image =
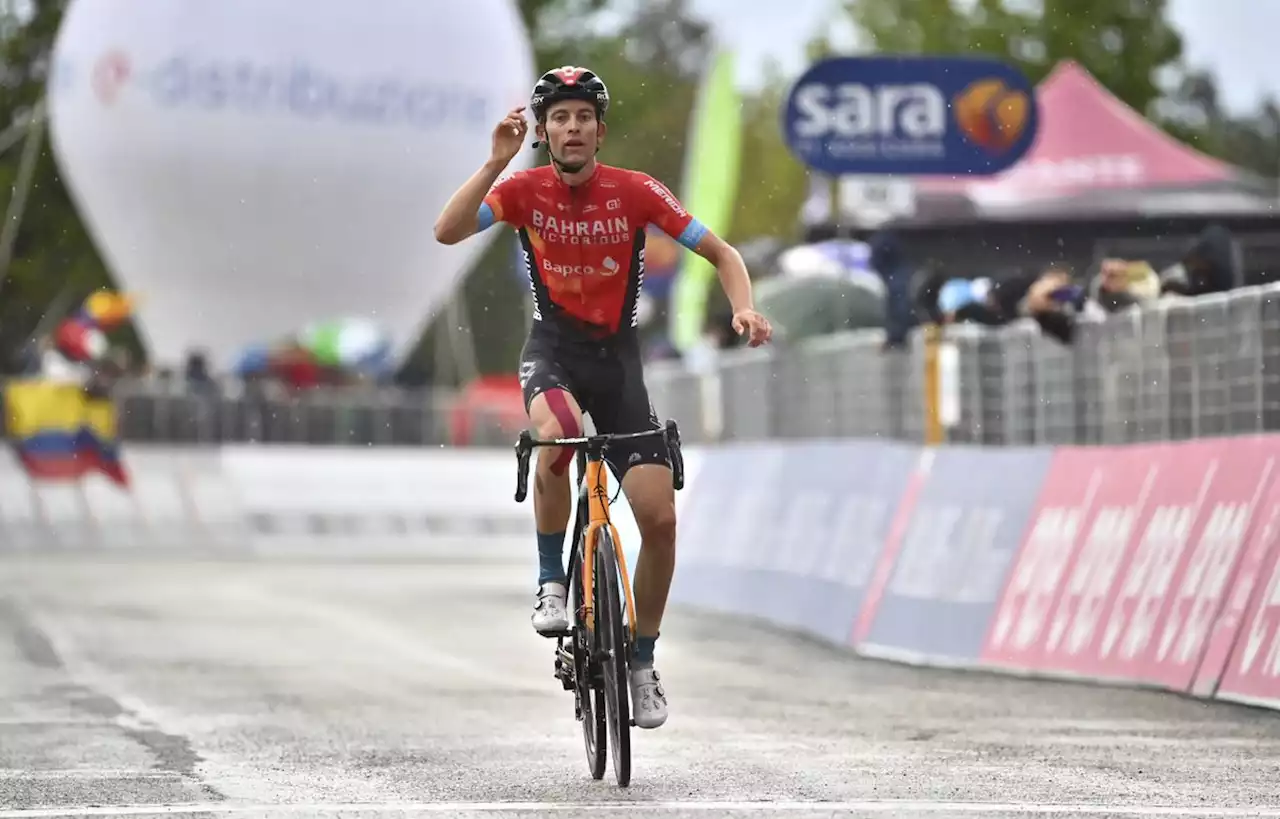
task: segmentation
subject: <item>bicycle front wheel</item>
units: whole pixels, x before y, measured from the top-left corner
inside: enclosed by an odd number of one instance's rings
[[[615,777],[619,786],[625,787],[629,784],[631,772],[630,737],[631,716],[629,698],[628,663],[628,644],[623,614],[623,599],[620,587],[615,544],[608,526],[599,529],[595,552],[595,576],[594,591],[596,655],[604,680],[606,710]]]
[[[597,681],[599,663],[592,661],[593,644],[599,641],[598,635],[593,637],[585,627],[583,591],[580,572],[576,560],[570,560],[572,614],[575,626],[572,638],[572,652],[574,664],[575,694],[589,768],[592,778],[598,780],[602,778],[606,767],[607,745],[607,727],[604,689]]]

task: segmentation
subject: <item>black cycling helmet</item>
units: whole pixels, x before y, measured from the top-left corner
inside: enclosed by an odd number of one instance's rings
[[[530,108],[537,122],[544,122],[547,110],[553,103],[573,99],[586,101],[594,105],[598,120],[603,120],[609,104],[609,94],[607,88],[601,79],[589,69],[571,66],[565,66],[545,72],[535,86],[531,95]]]

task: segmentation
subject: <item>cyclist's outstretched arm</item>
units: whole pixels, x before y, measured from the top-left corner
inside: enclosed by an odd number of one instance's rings
[[[502,216],[485,200],[500,176],[522,146],[527,124],[521,107],[512,110],[496,127],[493,134],[493,147],[491,156],[454,194],[446,204],[434,226],[434,234],[437,241],[449,245],[455,244],[489,227]]]
[[[771,339],[772,329],[767,319],[755,310],[751,282],[745,263],[739,252],[687,212],[666,187],[647,175],[639,174],[637,178],[640,194],[644,199],[648,219],[681,244],[704,258],[715,266],[720,283],[731,305],[733,314],[732,324],[735,331],[747,337],[749,345],[754,347]]]
[[[699,255],[715,266],[719,280],[735,314],[745,310],[754,310],[752,287],[748,271],[738,250],[709,230],[708,229],[691,249]]]
[[[483,165],[457,190],[446,204],[434,226],[434,236],[441,244],[452,245],[462,241],[492,225],[494,221],[492,209],[484,203],[484,199],[507,166],[508,162],[491,159]],[[486,224],[485,214],[486,208],[488,217]]]
[[[646,174],[636,173],[637,189],[644,203],[646,218],[674,240],[701,256],[715,266],[721,283],[735,313],[754,309],[750,278],[744,262],[737,250],[717,236],[685,209],[664,185]]]
[[[755,347],[770,340],[773,332],[769,320],[755,310],[750,279],[745,263],[737,249],[708,230],[704,234],[692,249],[715,266],[722,287],[731,304],[733,316],[732,325],[734,330],[747,338],[749,346]]]

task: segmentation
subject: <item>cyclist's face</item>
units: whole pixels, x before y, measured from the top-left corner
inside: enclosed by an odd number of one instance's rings
[[[597,120],[594,106],[584,101],[571,100],[555,104],[549,109],[544,127],[546,140],[551,150],[560,161],[568,165],[577,165],[589,161],[602,143],[606,126]]]

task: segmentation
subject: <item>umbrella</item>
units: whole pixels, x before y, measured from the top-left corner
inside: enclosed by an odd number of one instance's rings
[[[792,247],[778,257],[779,275],[756,283],[754,290],[757,306],[769,319],[779,337],[792,341],[846,330],[883,327],[885,320],[885,286],[883,281],[870,267],[870,248],[866,243],[840,239]]]
[[[249,347],[242,351],[233,368],[233,373],[242,378],[246,378],[264,373],[269,369],[272,361],[272,351],[267,345],[257,344]]]
[[[319,365],[339,369],[366,372],[377,372],[386,370],[391,364],[391,338],[376,322],[365,319],[340,319],[332,321],[314,323],[305,327],[298,337],[298,343],[313,355]]]
[[[755,284],[755,299],[758,310],[769,318],[778,338],[793,342],[805,338],[848,330],[883,327],[885,320],[884,296],[854,280],[823,277],[813,277],[794,279],[778,276]]]

